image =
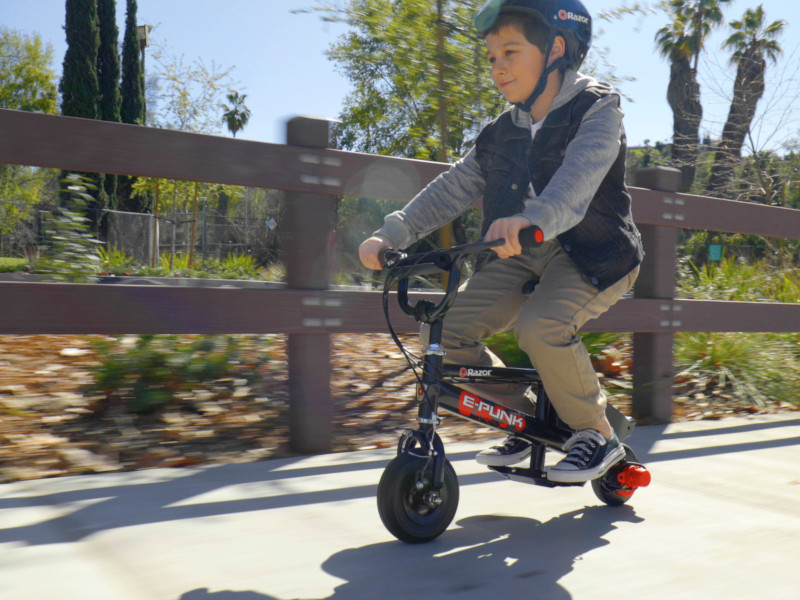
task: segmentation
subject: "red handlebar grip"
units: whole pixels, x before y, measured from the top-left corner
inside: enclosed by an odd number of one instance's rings
[[[544,241],[544,235],[541,229],[534,225],[521,230],[519,233],[519,238],[520,244],[524,247],[533,247],[541,245]]]

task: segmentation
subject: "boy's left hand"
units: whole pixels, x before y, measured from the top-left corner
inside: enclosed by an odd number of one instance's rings
[[[490,226],[484,237],[484,241],[492,241],[497,239],[504,238],[506,243],[502,246],[491,248],[500,258],[506,258],[518,255],[523,251],[519,239],[519,233],[521,230],[531,226],[530,221],[526,218],[519,215],[495,220]]]

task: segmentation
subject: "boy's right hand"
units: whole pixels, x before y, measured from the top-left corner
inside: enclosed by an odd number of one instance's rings
[[[380,252],[384,249],[392,247],[385,239],[373,236],[363,241],[359,248],[359,257],[362,263],[366,268],[374,270],[381,270],[382,266],[380,259]]]

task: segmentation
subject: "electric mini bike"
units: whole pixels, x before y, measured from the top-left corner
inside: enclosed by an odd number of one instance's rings
[[[397,455],[386,467],[378,485],[377,500],[380,517],[388,531],[403,542],[416,543],[430,541],[444,532],[454,518],[459,500],[459,485],[455,471],[446,457],[444,446],[436,430],[440,422],[438,412],[442,410],[505,433],[521,437],[533,444],[530,459],[526,466],[487,467],[511,480],[549,487],[584,484],[578,483],[563,484],[548,480],[544,469],[546,450],[564,453],[563,446],[574,431],[559,419],[548,398],[537,370],[529,368],[487,368],[482,366],[445,364],[441,343],[443,319],[456,298],[463,268],[468,258],[504,244],[503,239],[490,242],[480,242],[410,255],[394,250],[386,250],[381,260],[388,270],[383,293],[383,308],[392,337],[410,364],[417,378],[418,428],[403,431],[398,442]],[[650,473],[638,461],[632,449],[624,444],[625,456],[602,476],[590,481],[594,492],[601,501],[609,505],[620,505],[629,501],[636,489],[650,484]],[[430,326],[429,344],[422,359],[412,355],[398,338],[389,318],[388,302],[389,292],[396,286],[401,311]],[[510,383],[528,385],[536,399],[529,414],[468,391],[460,386],[473,384]],[[409,280],[417,275],[447,272],[445,292],[438,304],[426,299],[419,300],[412,306],[409,296]],[[620,440],[628,439],[634,428],[634,421],[608,404],[607,415]],[[524,247],[541,243],[541,231],[534,227],[521,231],[520,239]]]

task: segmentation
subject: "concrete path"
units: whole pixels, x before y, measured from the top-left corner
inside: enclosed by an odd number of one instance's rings
[[[630,505],[612,509],[599,503],[589,486],[552,490],[508,481],[479,467],[471,458],[480,447],[454,444],[446,446],[461,483],[461,503],[451,528],[431,544],[411,546],[396,541],[383,529],[375,505],[376,482],[393,451],[372,451],[234,465],[75,477],[0,485],[0,599],[5,600],[261,600],[510,599],[791,599],[800,599],[800,414],[638,428],[629,442],[651,471],[654,484],[635,493]]]

